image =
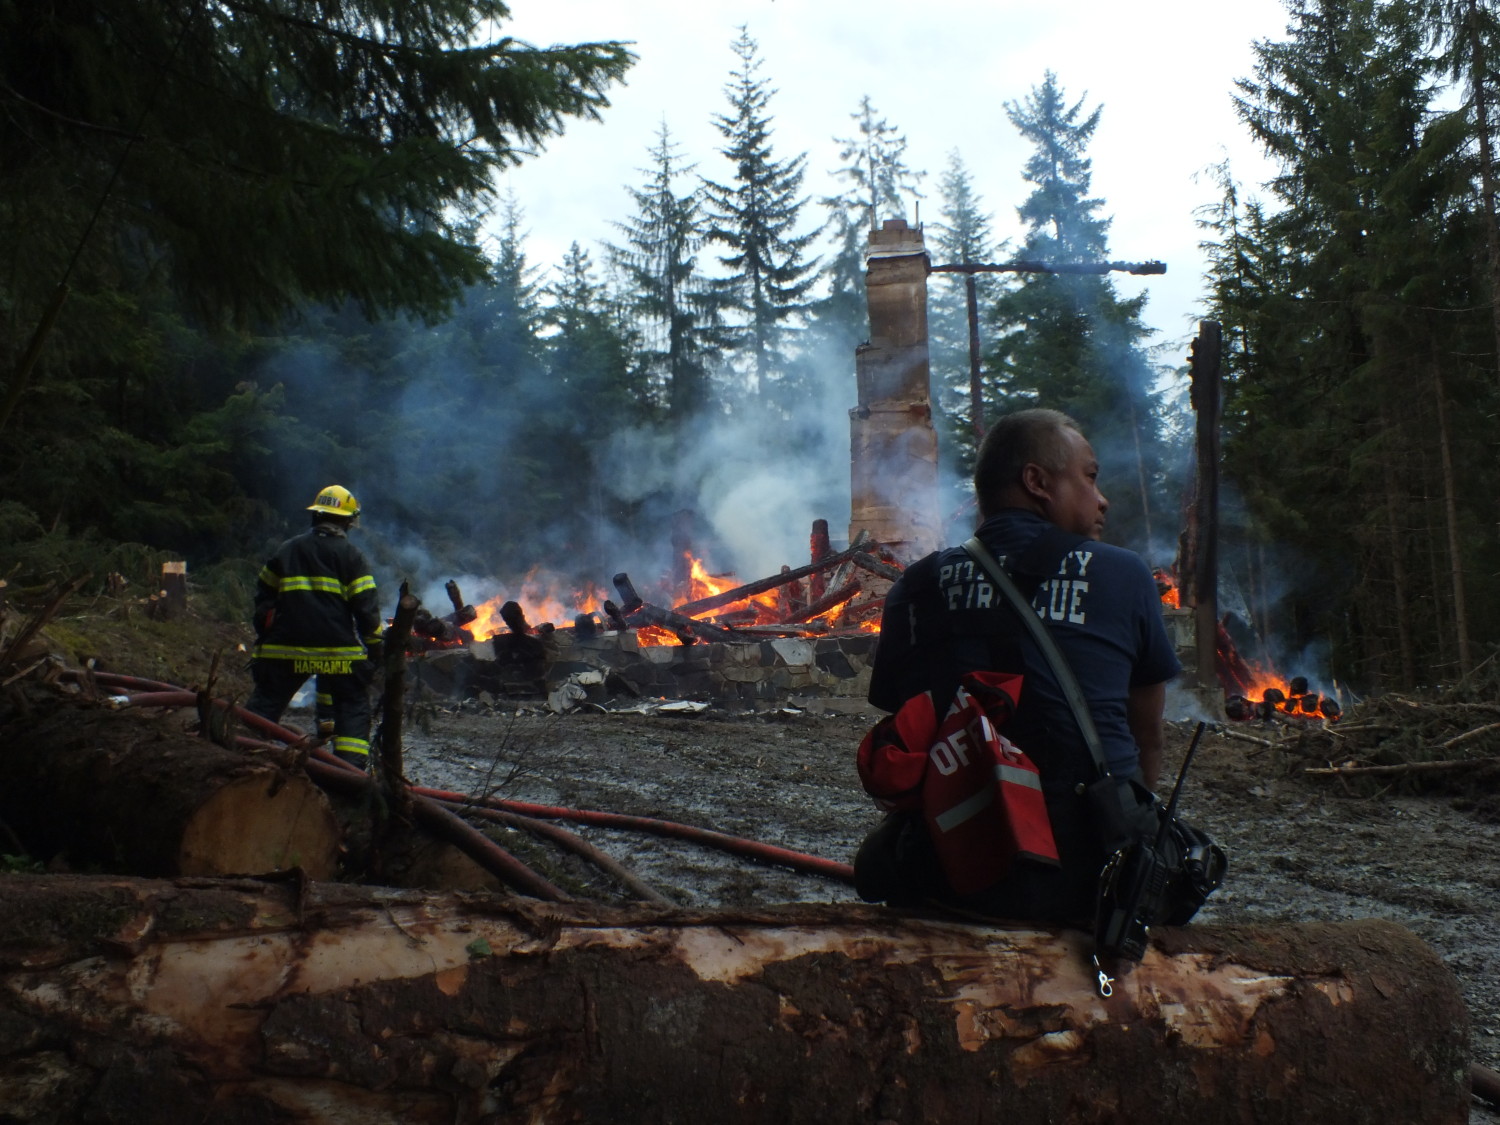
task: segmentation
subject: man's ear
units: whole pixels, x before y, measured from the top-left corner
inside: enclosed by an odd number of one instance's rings
[[[1027,463],[1022,470],[1021,481],[1023,488],[1029,497],[1039,501],[1045,501],[1050,500],[1050,475],[1041,465],[1034,463]]]

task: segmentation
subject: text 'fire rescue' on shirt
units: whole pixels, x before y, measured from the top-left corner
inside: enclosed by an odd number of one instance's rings
[[[1040,617],[1082,625],[1086,623],[1086,600],[1089,589],[1086,573],[1094,551],[1081,547],[1070,552],[1062,559],[1056,576],[1039,583],[1031,602]],[[973,559],[963,559],[939,568],[939,585],[949,610],[986,609],[996,604],[996,592],[984,572]],[[999,561],[1005,566],[1007,561],[1002,557]]]

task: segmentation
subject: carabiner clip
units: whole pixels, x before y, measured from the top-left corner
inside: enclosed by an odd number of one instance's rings
[[[1101,965],[1097,955],[1092,958],[1093,964],[1097,971],[1097,978],[1099,993],[1104,999],[1112,996],[1114,979],[1106,974]]]

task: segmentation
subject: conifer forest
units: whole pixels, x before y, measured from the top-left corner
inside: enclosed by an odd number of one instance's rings
[[[527,200],[497,188],[499,174],[579,122],[602,120],[634,57],[623,42],[534,47],[506,37],[501,0],[0,0],[0,578],[25,588],[182,558],[232,615],[247,605],[256,569],[324,483],[346,483],[366,510],[363,545],[383,576],[521,575],[537,565],[597,582],[667,546],[673,512],[700,505],[708,480],[730,501],[745,457],[780,471],[787,494],[839,527],[848,503],[848,422],[856,347],[868,334],[863,282],[868,231],[890,218],[920,219],[933,263],[1110,260],[1110,202],[1092,188],[1091,140],[1113,122],[1060,62],[1023,76],[991,127],[1016,131],[1028,146],[1018,237],[1004,240],[961,151],[940,168],[912,167],[906,138],[923,123],[887,121],[874,96],[851,91],[845,128],[818,153],[782,150],[774,66],[747,25],[725,39],[723,88],[697,92],[676,112],[711,116],[720,149],[689,160],[668,121],[640,141],[639,179],[619,185],[613,238],[540,261],[527,247]],[[1241,124],[1274,162],[1268,182],[1241,182],[1227,164],[1205,180],[1199,221],[1210,263],[1200,313],[1223,326],[1221,585],[1232,608],[1288,653],[1315,652],[1323,674],[1365,692],[1446,684],[1485,666],[1500,642],[1500,218],[1497,214],[1500,6],[1492,0],[1287,0],[1286,34],[1260,43],[1232,92]],[[984,419],[1025,405],[1055,407],[1075,417],[1099,451],[1112,505],[1108,538],[1171,566],[1193,457],[1184,341],[1158,342],[1107,274],[979,274],[982,415],[973,418],[965,286],[935,277],[929,286],[932,386],[954,532],[973,519],[963,484]],[[808,167],[836,169],[836,193],[808,189]],[[803,507],[787,503],[789,536],[807,535]]]

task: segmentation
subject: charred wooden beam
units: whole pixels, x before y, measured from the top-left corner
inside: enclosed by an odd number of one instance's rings
[[[761,610],[752,607],[713,616],[712,622],[719,625],[736,628],[745,625],[754,623],[759,620]]]
[[[445,585],[445,590],[453,607],[455,614],[463,613],[467,609],[473,607],[466,607],[461,593],[456,581],[450,579]]]
[[[630,628],[620,607],[611,600],[606,600],[603,604],[603,610],[612,627],[617,631],[624,632]]]
[[[883,597],[871,598],[846,607],[839,616],[836,631],[841,633],[869,621],[879,621],[886,599]]]
[[[775,637],[792,636],[820,636],[829,633],[829,626],[822,622],[811,621],[800,623],[774,623],[737,626],[735,632],[738,638],[742,640],[747,636],[771,636]]]
[[[627,616],[633,613],[644,604],[643,600],[638,594],[626,572],[619,572],[613,576],[612,582],[621,598],[620,608],[622,613]]]
[[[789,580],[777,589],[778,617],[782,620],[787,620],[805,608],[808,600],[801,582],[794,580]],[[782,576],[790,575],[791,567],[784,564],[781,569]],[[812,576],[809,576],[808,582],[811,589]]]
[[[419,604],[412,618],[408,635],[414,635],[448,644],[472,639],[470,634],[458,623],[448,617],[436,617]]]
[[[887,563],[866,552],[860,551],[852,555],[852,560],[855,564],[871,573],[894,582],[900,578],[903,572],[901,568]]]
[[[534,631],[528,622],[521,606],[513,600],[508,600],[501,606],[500,615],[503,621],[512,632],[523,635],[529,635]]]
[[[868,554],[868,549],[872,544],[872,538],[867,529],[861,529],[855,536],[848,549],[844,552],[838,567],[830,576],[828,580],[830,587],[837,589],[846,583],[853,575],[856,565],[854,559],[855,555],[862,553]]]
[[[818,519],[813,522],[810,537],[810,563],[816,564],[833,554],[828,529],[828,522],[823,519]],[[816,601],[826,593],[825,577],[822,572],[816,572],[808,576],[808,601]]]
[[[862,589],[860,581],[857,577],[852,579],[842,587],[826,594],[820,599],[807,606],[797,614],[783,619],[783,623],[789,624],[807,620],[821,616],[853,599]]]
[[[714,642],[733,642],[736,638],[733,631],[707,622],[692,619],[676,611],[645,603],[626,619],[634,627],[648,626],[652,625],[668,629],[675,633],[684,644],[690,644],[700,640]]]
[[[722,593],[674,607],[675,611],[686,616],[693,617],[728,604],[772,590],[797,580],[850,563],[856,553],[865,548],[866,542],[862,540],[844,551],[828,556],[816,563],[748,583]]]

